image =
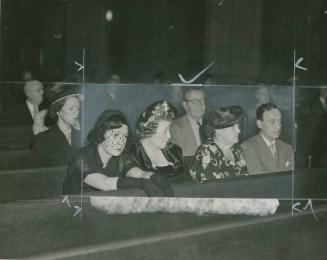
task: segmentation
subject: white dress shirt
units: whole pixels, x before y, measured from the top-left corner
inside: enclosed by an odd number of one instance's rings
[[[272,141],[269,141],[262,133],[261,135],[264,141],[270,150],[275,160],[276,158],[276,152],[277,154],[275,143],[276,143],[274,138]]]
[[[26,105],[27,103],[28,108],[33,119],[34,120],[35,120],[35,116],[38,114],[39,110],[38,111],[38,106],[32,104],[30,101],[26,100]]]

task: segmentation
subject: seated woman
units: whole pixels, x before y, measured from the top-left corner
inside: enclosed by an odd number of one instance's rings
[[[247,175],[247,170],[241,147],[237,144],[240,131],[238,123],[241,119],[243,115],[243,112],[241,108],[237,106],[232,106],[213,110],[210,114],[207,123],[205,127],[207,134],[210,138],[198,148],[192,160],[190,168],[190,174],[193,180],[199,183],[209,180],[226,178],[244,175]]]
[[[169,141],[170,137],[169,127],[176,114],[176,110],[175,107],[166,101],[157,101],[145,109],[141,114],[137,122],[136,131],[139,141],[131,147],[129,155],[130,155],[130,159],[126,164],[126,177],[143,178],[149,179],[161,188],[165,196],[173,196],[173,191],[169,183],[176,181],[184,169],[182,159],[182,149]]]
[[[70,86],[59,85],[54,88],[52,88],[49,94],[50,105],[47,116],[50,122],[50,129],[38,134],[35,138],[32,145],[33,165],[38,166],[46,166],[67,165],[68,161],[73,153],[80,147],[81,142],[79,122],[80,101],[81,96],[76,89]]]
[[[80,193],[81,191],[86,192],[97,190],[104,191],[128,188],[139,188],[145,191],[148,196],[159,196],[160,188],[153,184],[150,180],[130,178],[124,178],[125,162],[128,160],[124,151],[129,132],[128,121],[124,114],[117,110],[105,110],[97,120],[95,125],[88,135],[88,145],[78,150],[69,163],[67,174],[64,183],[64,193],[69,194]],[[83,185],[81,188],[81,180],[83,180]]]

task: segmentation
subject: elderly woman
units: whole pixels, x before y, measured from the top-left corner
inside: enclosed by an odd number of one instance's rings
[[[33,163],[36,166],[44,166],[67,165],[68,161],[73,153],[79,148],[81,143],[79,121],[80,102],[81,96],[76,89],[69,86],[60,85],[51,89],[49,95],[50,105],[47,116],[51,123],[50,128],[46,131],[38,134],[35,138],[32,145]]]
[[[238,124],[244,114],[241,108],[237,106],[231,106],[214,110],[209,115],[206,127],[206,132],[210,137],[207,142],[201,145],[196,152],[192,160],[190,168],[190,174],[193,180],[199,183],[209,180],[220,179],[238,176],[247,175],[247,170],[241,147],[237,144],[240,131]]]
[[[182,161],[182,149],[169,141],[170,137],[169,127],[176,114],[176,110],[174,106],[166,101],[157,101],[145,109],[141,114],[137,122],[136,131],[139,141],[130,148],[130,159],[126,164],[127,172],[125,177],[142,178],[149,179],[161,188],[165,196],[173,196],[173,191],[171,188],[170,183],[176,180],[183,171],[184,169]]]

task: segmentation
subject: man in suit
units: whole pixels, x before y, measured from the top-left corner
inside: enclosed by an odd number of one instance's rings
[[[282,118],[280,111],[273,103],[267,103],[258,107],[256,113],[257,120],[256,122],[260,132],[242,143],[242,147],[249,174],[257,174],[291,170],[293,166],[293,151],[290,145],[278,139],[280,135],[282,126],[281,122]]]
[[[12,108],[7,115],[7,124],[10,126],[31,126],[34,124],[34,120],[39,112],[39,106],[43,100],[43,86],[41,82],[37,80],[32,80],[25,83],[24,88],[24,93],[26,97],[25,102],[17,105]]]
[[[205,95],[203,90],[199,88],[191,88],[186,91],[184,95],[184,99],[182,102],[183,107],[187,113],[185,115],[174,121],[170,127],[171,139],[172,141],[182,148],[183,156],[193,156],[196,150],[201,144],[204,140],[203,120],[203,116],[205,112]]]

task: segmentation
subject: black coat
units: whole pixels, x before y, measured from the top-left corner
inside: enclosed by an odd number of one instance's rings
[[[67,139],[63,133],[59,128],[56,123],[53,127],[48,130],[37,135],[34,139],[32,147],[33,161],[33,165],[38,167],[42,166],[43,167],[61,165],[67,165],[71,157],[81,145],[82,140],[81,139],[80,131],[72,129],[72,145],[70,145]]]
[[[4,124],[8,126],[32,126],[34,122],[34,121],[26,103],[27,102],[25,102],[18,105],[6,112],[5,116],[5,120]]]

